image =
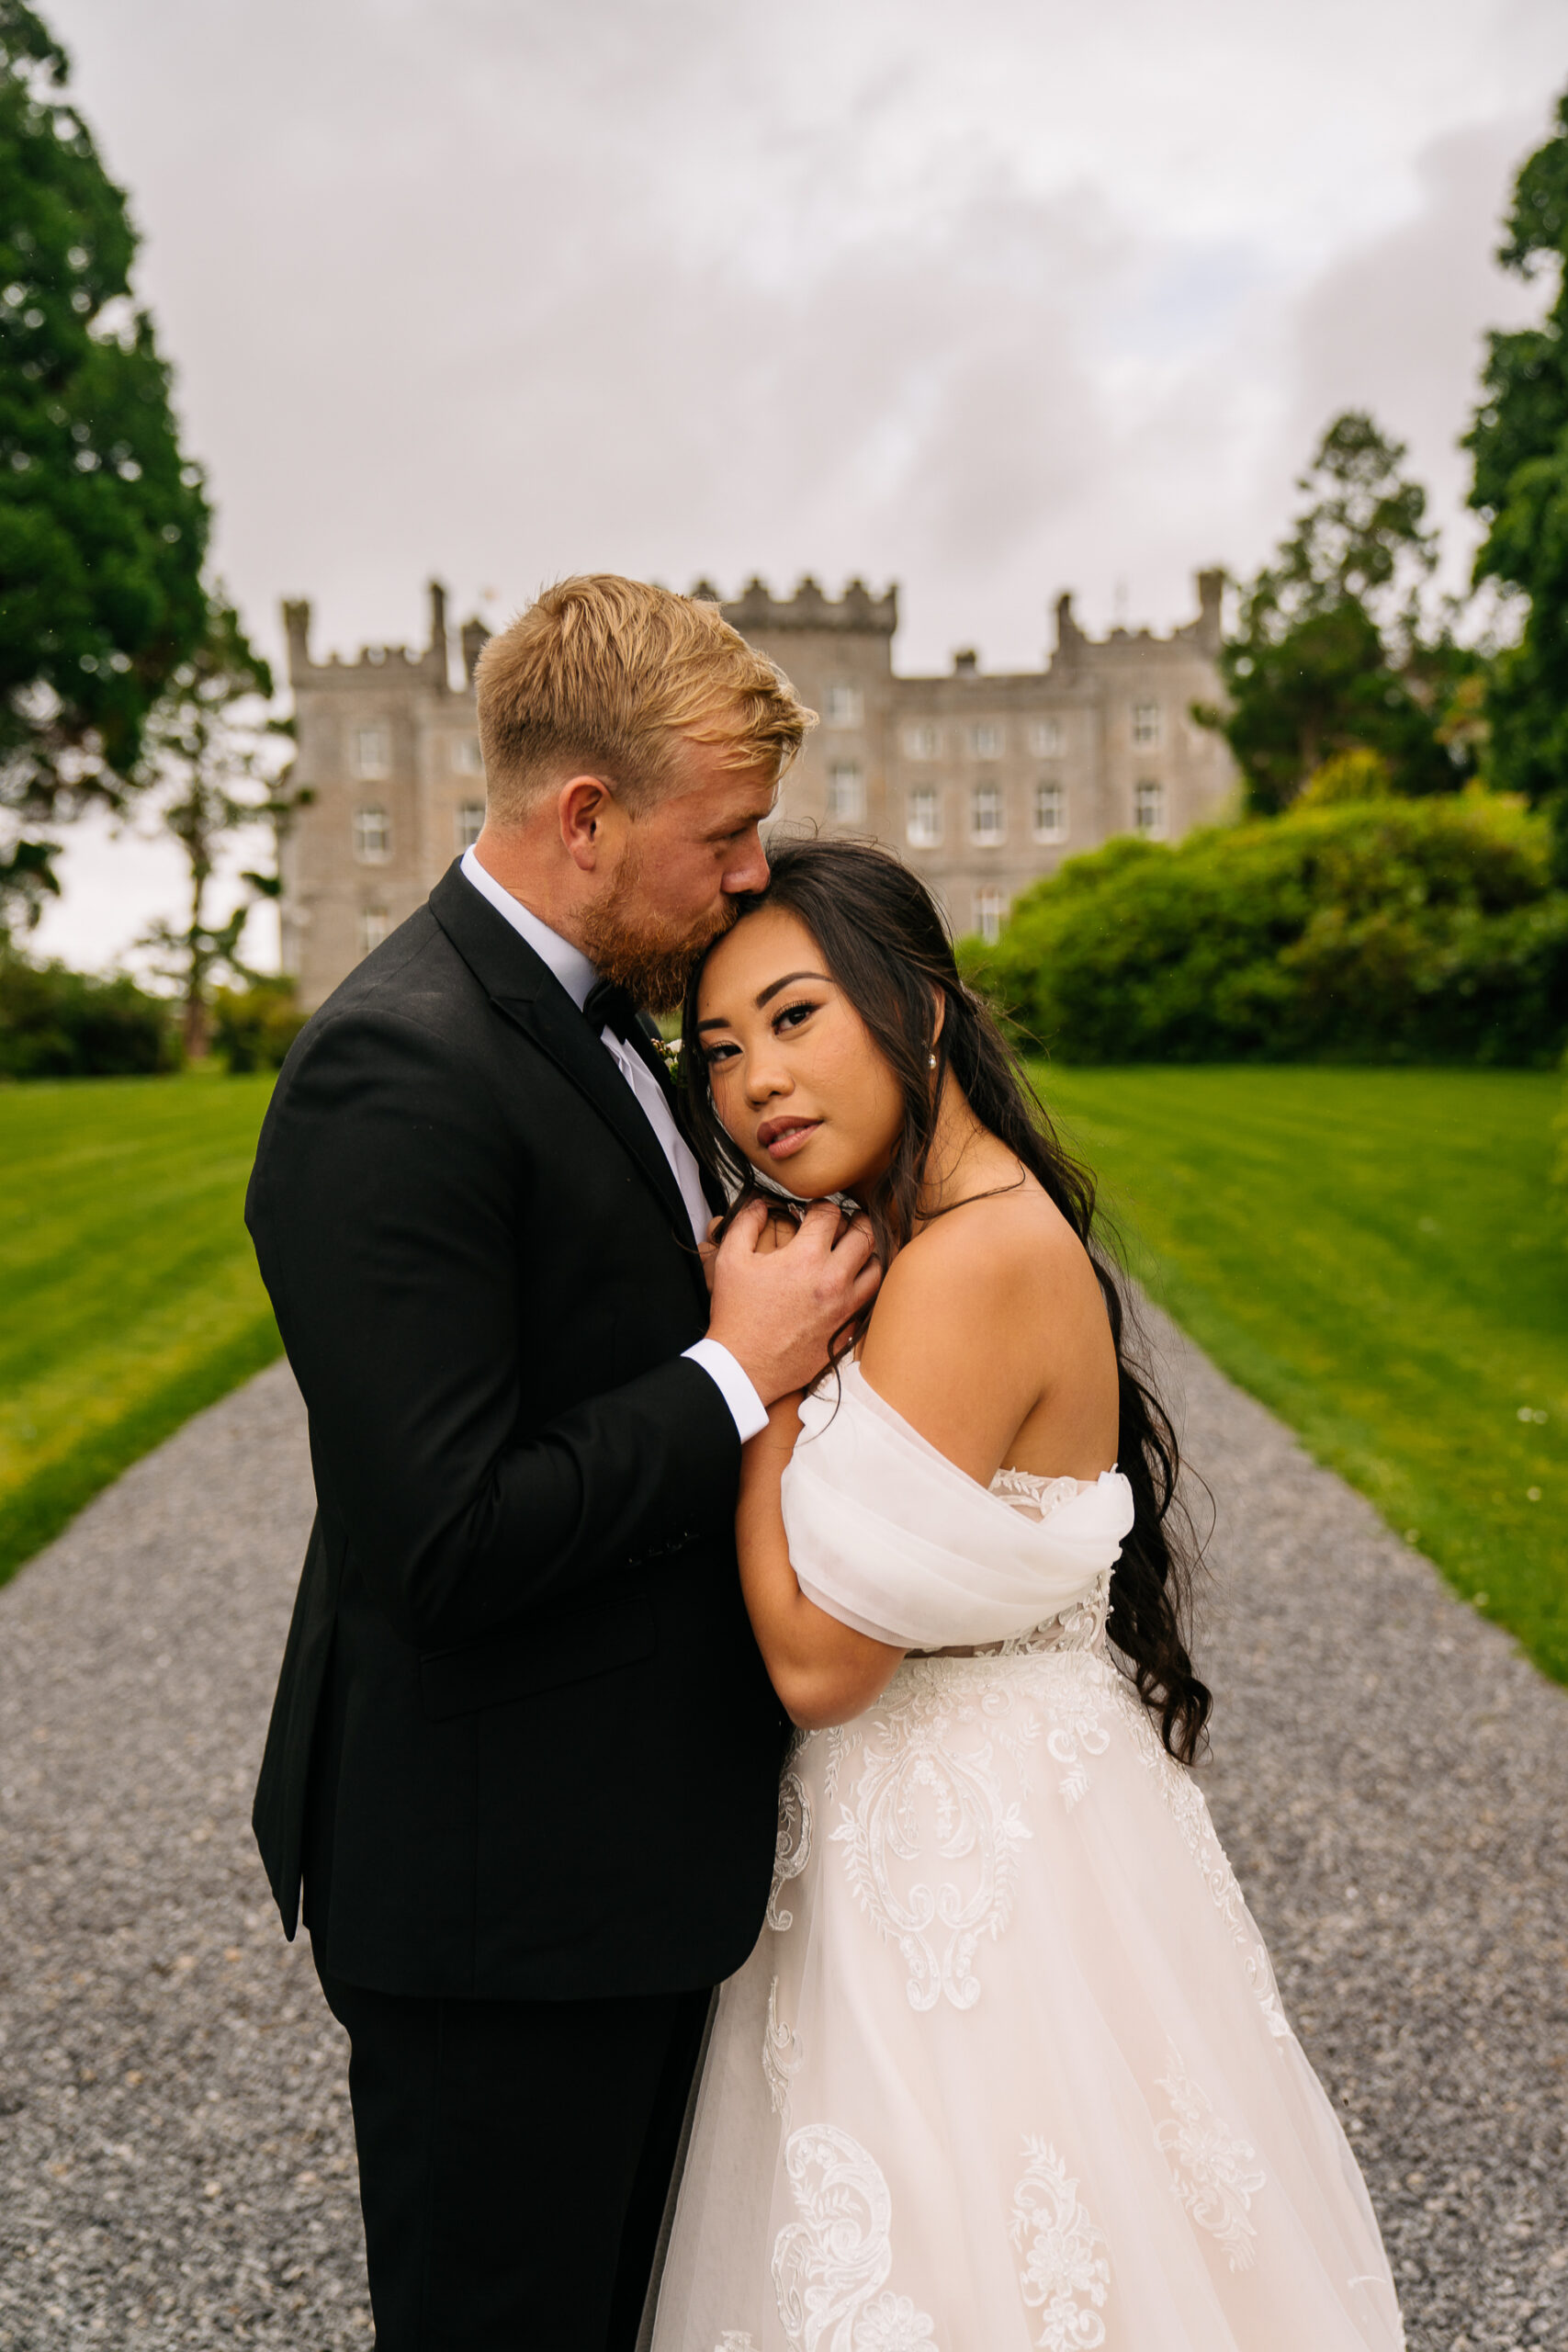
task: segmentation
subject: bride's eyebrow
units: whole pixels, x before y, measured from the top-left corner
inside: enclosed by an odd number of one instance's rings
[[[795,982],[804,980],[813,980],[831,985],[828,976],[818,972],[799,971],[787,974],[772,983],[756,996],[754,1002],[756,1009],[761,1010],[781,990]]]
[[[802,971],[785,975],[772,983],[755,997],[754,1008],[761,1011],[781,990],[795,982],[802,980],[815,980],[831,986],[829,975]],[[722,1016],[713,1016],[696,1023],[697,1032],[731,1026],[730,1023]]]

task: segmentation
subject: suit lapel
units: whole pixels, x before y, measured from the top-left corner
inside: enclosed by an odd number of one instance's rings
[[[431,911],[500,1011],[525,1033],[581,1093],[609,1126],[651,1185],[696,1267],[689,1215],[665,1154],[625,1078],[558,981],[519,933],[470,887],[455,864],[431,895]]]

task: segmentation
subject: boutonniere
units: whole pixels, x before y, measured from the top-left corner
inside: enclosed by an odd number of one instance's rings
[[[682,1039],[667,1040],[660,1037],[650,1040],[671,1079],[679,1079],[681,1072],[681,1061]]]

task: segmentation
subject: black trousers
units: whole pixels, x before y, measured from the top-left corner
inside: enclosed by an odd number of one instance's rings
[[[387,1996],[321,1973],[326,2000],[351,2039],[350,2076],[377,2352],[632,2352],[709,2003],[708,1992],[560,2003],[445,2000]]]

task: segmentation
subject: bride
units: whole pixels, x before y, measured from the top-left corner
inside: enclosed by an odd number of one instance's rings
[[[655,2352],[1328,2352],[1403,2343],[1396,2299],[1373,2213],[1347,2141],[1283,2012],[1268,1957],[1190,1771],[1211,1706],[1180,1631],[1187,1577],[1170,1519],[1176,1453],[1163,1413],[1126,1355],[1118,1282],[1092,1240],[1092,1187],[1055,1142],[994,1025],[959,978],[939,914],[920,884],[889,854],[857,843],[775,844],[769,888],[709,954],[687,998],[684,1060],[696,1135],[761,1227],[759,1194],[850,1195],[874,1221],[888,1272],[850,1352],[748,1447],[738,1517],[741,1579],[759,1647],[796,1731],[783,1775],[775,1879],[760,1946],[720,1994],[650,2335]]]

